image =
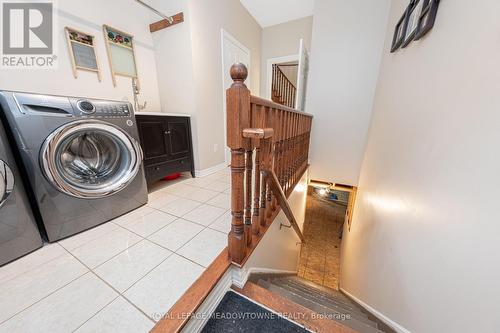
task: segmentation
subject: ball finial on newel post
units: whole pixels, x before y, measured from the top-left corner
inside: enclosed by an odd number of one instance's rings
[[[230,73],[230,75],[233,81],[233,84],[244,84],[244,82],[248,76],[248,71],[246,67],[243,63],[236,63],[231,66]]]

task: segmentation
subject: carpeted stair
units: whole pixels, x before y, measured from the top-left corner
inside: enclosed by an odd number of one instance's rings
[[[275,332],[278,333],[305,333],[309,331],[296,324],[273,313],[232,291],[228,291],[225,295],[212,316],[203,329],[202,333],[240,332],[251,333]]]

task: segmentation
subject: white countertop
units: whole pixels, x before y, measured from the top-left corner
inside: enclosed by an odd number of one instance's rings
[[[176,113],[157,112],[145,112],[139,111],[141,112],[136,112],[135,115],[141,115],[160,116],[173,116],[186,117],[190,117],[192,116],[188,114]]]

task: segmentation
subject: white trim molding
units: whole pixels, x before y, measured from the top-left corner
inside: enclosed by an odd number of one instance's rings
[[[182,332],[190,333],[195,332],[200,332],[209,320],[211,316],[214,312],[224,296],[230,289],[232,284],[231,273],[232,268],[229,268],[216,285],[207,297],[195,312],[195,317],[190,319],[186,324],[182,330]]]
[[[410,333],[412,332],[408,330],[398,323],[392,320],[385,315],[380,312],[348,292],[343,288],[340,288],[341,291],[352,299],[366,310],[397,332],[400,333]]]
[[[250,90],[251,88],[251,56],[251,52],[249,48],[239,41],[232,35],[227,31],[222,28],[220,33],[221,43],[221,53],[222,87],[223,112],[224,128],[224,143],[228,142],[227,141],[227,119],[226,108],[226,90],[227,88],[225,84],[226,71],[227,69],[223,66],[225,65],[224,40],[226,40],[242,50],[244,52],[248,54],[248,65],[247,63],[248,76],[245,83]],[[225,151],[225,159],[228,164],[230,161],[230,155],[227,147],[224,147]]]
[[[248,269],[244,267],[242,268],[238,268],[234,267],[232,275],[232,280],[234,285],[239,288],[243,288],[245,285],[248,279],[251,274],[297,274],[297,271],[280,270],[274,269],[264,268],[252,267]]]
[[[222,170],[229,166],[226,164],[228,163],[224,162],[222,163],[209,168],[200,170],[195,170],[195,177],[198,178],[204,177],[212,174]]]

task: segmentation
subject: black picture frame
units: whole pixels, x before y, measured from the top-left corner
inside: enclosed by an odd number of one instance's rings
[[[406,30],[407,19],[408,7],[407,9],[403,15],[397,23],[395,27],[392,44],[391,47],[391,53],[394,53],[400,47],[403,42],[403,37]]]
[[[414,38],[415,40],[419,40],[425,35],[433,28],[436,18],[440,0],[425,0],[426,2],[425,6],[419,19],[418,26],[418,31]]]
[[[430,0],[416,0],[411,2],[407,11],[407,15],[404,34],[402,45],[401,47],[404,48],[408,46],[412,42],[419,31],[419,22],[427,1]]]

